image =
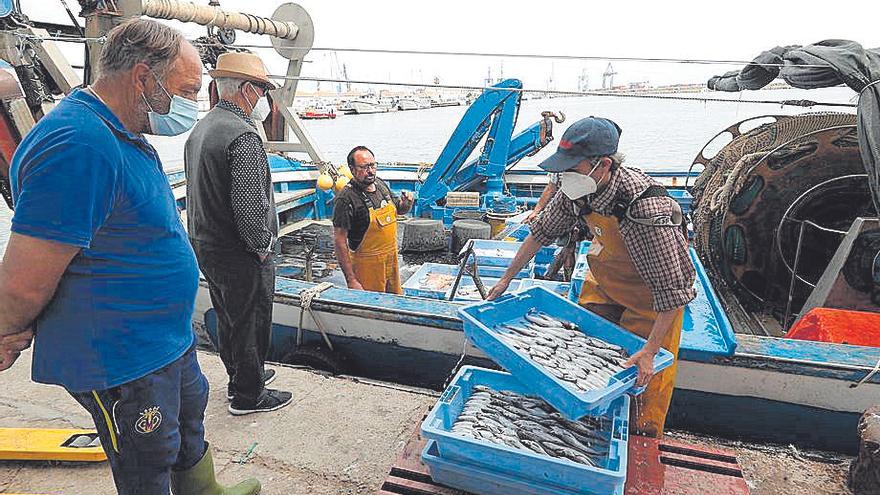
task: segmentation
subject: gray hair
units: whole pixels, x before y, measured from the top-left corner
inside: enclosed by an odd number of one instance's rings
[[[99,60],[99,74],[107,75],[132,69],[136,64],[143,63],[150,67],[158,78],[164,78],[179,56],[181,46],[185,39],[179,31],[153,20],[136,18],[125,22],[114,28],[109,32]]]
[[[618,169],[622,164],[625,160],[626,156],[624,153],[618,151],[613,154],[607,156],[612,162],[611,166],[611,170],[614,171]],[[596,161],[597,161],[604,156],[595,156],[590,158],[591,163],[595,165]]]
[[[244,79],[231,77],[219,77],[214,79],[218,95],[222,98],[237,93],[241,85],[248,81]]]

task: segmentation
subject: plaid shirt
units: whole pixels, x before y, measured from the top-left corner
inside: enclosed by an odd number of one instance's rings
[[[623,218],[620,224],[620,232],[637,271],[650,289],[653,296],[653,309],[658,312],[671,310],[685,305],[696,297],[695,282],[695,270],[688,253],[688,245],[680,227],[642,225]],[[605,190],[584,199],[572,201],[559,190],[531,226],[531,235],[544,246],[549,245],[557,238],[567,234],[577,223],[583,206],[588,206],[599,214],[611,216],[615,199],[622,199],[628,202],[649,186],[657,183],[641,171],[636,169],[621,167],[612,174],[611,181]],[[669,215],[673,209],[672,198],[664,197],[649,197],[635,203],[629,212],[636,218],[648,218],[658,215]]]

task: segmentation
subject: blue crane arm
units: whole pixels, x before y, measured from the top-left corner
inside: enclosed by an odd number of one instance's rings
[[[534,154],[546,145],[542,132],[542,123],[538,122],[518,134],[513,139],[510,144],[507,159],[505,170],[509,170],[523,158]],[[447,183],[450,191],[470,190],[477,186],[485,177],[477,173],[478,159],[474,159],[459,170]]]
[[[555,117],[557,122],[563,121],[550,112],[542,113],[543,120],[531,126],[513,137],[513,131],[517,120],[521,99],[521,92],[507,89],[522,89],[522,82],[511,78],[487,89],[467,110],[420,188],[414,214],[433,206],[451,191],[474,191],[482,182],[486,184],[484,191],[487,195],[504,194],[502,177],[505,171],[524,157],[535,153],[552,140],[552,124],[549,117]],[[486,140],[478,157],[467,161],[485,135]]]
[[[519,91],[506,91],[502,89],[511,88],[519,89],[523,86],[520,81],[511,79],[502,82],[494,86],[500,90],[486,89],[481,96],[474,101],[465,113],[433,166],[429,175],[420,188],[417,206],[427,206],[446,196],[448,192],[455,189],[450,187],[449,182],[458,172],[486,133],[491,132],[480,158],[491,152],[492,144],[498,141],[498,118],[505,108],[512,104],[517,107],[521,96]],[[515,111],[513,116],[515,121]]]

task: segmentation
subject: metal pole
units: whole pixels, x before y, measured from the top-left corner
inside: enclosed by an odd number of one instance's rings
[[[800,225],[799,233],[794,262],[792,270],[792,276],[783,323],[786,331],[789,329],[789,318],[791,314],[791,308],[793,300],[793,294],[795,285],[798,279],[796,272],[798,267],[802,244],[805,227],[805,223],[803,220]]]

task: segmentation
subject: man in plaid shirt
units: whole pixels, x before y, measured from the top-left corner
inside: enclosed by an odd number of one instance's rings
[[[579,300],[580,305],[648,340],[643,348],[631,356],[627,364],[638,368],[637,386],[647,386],[646,391],[637,397],[634,430],[643,435],[661,437],[674,386],[678,350],[685,305],[695,297],[695,270],[688,254],[688,243],[683,231],[681,209],[661,185],[639,170],[620,166],[624,158],[618,151],[620,128],[608,119],[590,117],[577,122],[568,128],[561,139],[556,153],[539,165],[542,169],[561,175],[559,189],[531,225],[531,231],[505,274],[487,297],[492,300],[504,293],[513,277],[535,254],[541,247],[568,233],[581,218],[589,227],[593,237],[588,256],[589,270]],[[661,346],[676,355],[676,363],[654,378],[653,361]]]

